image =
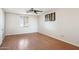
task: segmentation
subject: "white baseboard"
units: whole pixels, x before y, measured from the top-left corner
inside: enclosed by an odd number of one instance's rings
[[[79,47],[79,45],[68,41],[58,37],[54,35],[53,36],[43,33],[38,32],[41,34],[48,36],[52,38],[55,38],[62,41],[73,45]]]
[[[68,41],[66,40],[61,39],[57,37],[53,36],[55,38],[62,41],[73,45],[79,47],[79,45]]]
[[[36,32],[28,32],[26,33],[21,33],[9,34],[4,35],[6,36],[10,35],[14,35],[25,34],[34,33],[38,33]]]

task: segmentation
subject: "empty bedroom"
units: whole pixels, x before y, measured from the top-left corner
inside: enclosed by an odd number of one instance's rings
[[[79,50],[79,25],[78,27],[79,23],[79,8],[0,8],[0,50]]]

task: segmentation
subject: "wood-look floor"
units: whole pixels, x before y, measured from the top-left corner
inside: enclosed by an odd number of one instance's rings
[[[6,36],[0,48],[0,49],[7,50],[79,50],[79,47],[74,46],[72,45],[58,40],[44,35],[37,33],[30,33],[32,34],[28,34],[14,35]]]

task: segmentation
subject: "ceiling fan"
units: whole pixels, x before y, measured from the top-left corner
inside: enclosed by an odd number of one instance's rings
[[[44,11],[36,10],[33,8],[32,8],[27,11],[25,12],[29,13],[33,13],[38,14],[38,12],[42,12]]]

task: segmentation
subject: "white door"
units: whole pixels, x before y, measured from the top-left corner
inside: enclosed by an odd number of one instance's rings
[[[0,11],[0,45],[2,43],[4,30],[4,14],[1,8]]]

